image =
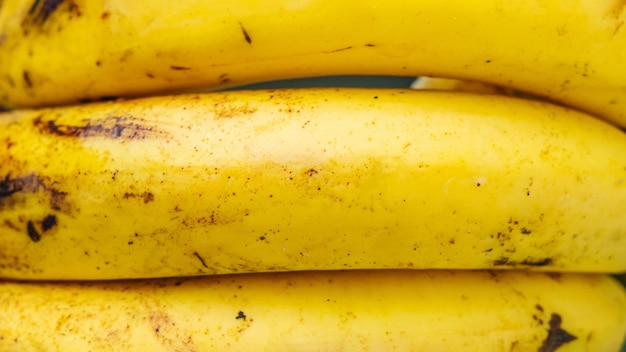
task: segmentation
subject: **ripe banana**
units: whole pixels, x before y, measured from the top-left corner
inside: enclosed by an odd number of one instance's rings
[[[278,273],[103,282],[59,283],[0,283],[0,349],[4,351],[260,351],[514,351],[588,351],[617,352],[626,332],[626,295],[623,288],[608,276],[598,275],[529,273],[518,271],[481,272],[463,271],[356,271]]]
[[[467,80],[442,78],[438,77],[419,77],[409,86],[413,89],[432,90],[447,90],[465,92],[469,92],[479,94],[495,94],[518,95],[521,94],[511,89],[502,87],[487,83]]]
[[[27,279],[109,279],[196,275],[241,272],[368,268],[524,268],[555,271],[626,272],[626,152],[626,134],[611,125],[568,108],[503,96],[407,90],[357,89],[296,89],[292,90],[238,91],[150,98],[45,109],[6,112],[0,116],[0,254],[0,277]]]
[[[4,0],[0,9],[0,104],[16,107],[49,105],[124,96],[151,95],[189,88],[216,88],[274,79],[342,74],[429,76],[470,79],[528,92],[589,112],[624,127],[626,123],[626,38],[626,2],[613,0],[535,1],[517,0],[437,1],[338,1],[324,0],[259,2],[254,0],[202,1],[157,0],[150,3],[116,0],[30,1]]]

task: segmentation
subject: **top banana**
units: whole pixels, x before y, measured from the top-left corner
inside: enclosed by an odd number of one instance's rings
[[[339,74],[361,74],[426,75],[469,79],[521,90],[587,111],[621,126],[626,126],[626,49],[625,2],[612,0],[534,1],[519,0],[383,1],[279,0],[267,2],[253,0],[191,1],[158,0],[149,2],[112,0],[73,1],[45,0],[24,1],[4,0],[0,9],[0,105],[15,107],[50,105],[123,96],[151,95],[191,88],[216,88],[272,79]]]

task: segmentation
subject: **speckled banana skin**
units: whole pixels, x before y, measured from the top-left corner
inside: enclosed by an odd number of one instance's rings
[[[465,351],[507,352],[536,351],[542,352],[589,351],[617,352],[626,331],[626,295],[622,287],[612,279],[603,275],[549,274],[514,271],[357,271],[279,273],[103,282],[57,283],[30,283],[0,282],[0,338],[0,349],[7,351],[184,351]]]
[[[526,1],[474,0],[469,6],[467,0],[390,1],[278,0],[267,3],[254,0],[151,1],[148,7],[144,2],[120,0],[37,0],[31,1],[3,0],[0,9],[0,104],[12,107],[43,106],[127,96],[152,95],[187,89],[212,89],[274,79],[344,74],[427,76],[469,79],[523,91],[583,110],[626,128],[626,0]]]
[[[301,89],[265,91],[239,91],[163,97],[45,109],[4,112],[0,120],[0,276],[23,279],[115,279],[273,271],[382,268],[509,269],[592,272],[622,272],[626,270],[626,152],[626,135],[616,127],[581,113],[545,103],[503,96],[407,90],[357,89]]]

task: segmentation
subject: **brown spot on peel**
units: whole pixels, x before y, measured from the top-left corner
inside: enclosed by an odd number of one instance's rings
[[[32,221],[28,221],[27,226],[27,233],[30,239],[34,242],[39,242],[41,238],[41,236],[37,230],[36,229],[33,222]]]
[[[547,266],[553,264],[552,258],[548,258],[535,259],[529,258],[525,259],[520,262],[513,261],[506,257],[501,257],[501,258],[494,260],[493,263],[494,266],[510,266],[514,267],[519,266],[535,266],[533,267]]]
[[[2,198],[10,196],[15,193],[21,191],[22,187],[21,183],[19,179],[11,178],[10,175],[6,175],[4,179],[5,180],[0,181],[0,198]]]
[[[45,233],[46,232],[55,226],[56,226],[57,222],[56,216],[51,214],[45,217],[42,222],[42,229]]]
[[[31,81],[30,75],[28,71],[23,71],[23,78],[25,83],[28,88],[32,88],[33,84],[32,83],[32,79]]]
[[[178,66],[172,65],[171,64],[170,69],[175,70],[181,71],[182,70],[191,70],[191,68],[182,66]]]
[[[333,53],[349,50],[353,48],[352,46],[348,46],[348,47],[341,48],[329,51],[325,51],[324,53]]]
[[[577,339],[577,337],[569,333],[561,328],[562,319],[560,315],[552,313],[549,323],[550,327],[548,331],[548,335],[539,349],[538,352],[553,352],[562,345],[570,342]]]
[[[29,10],[28,14],[33,17],[35,23],[43,24],[49,17],[58,7],[64,0],[34,0],[33,4]]]
[[[550,258],[543,258],[541,259],[535,260],[531,259],[527,259],[523,260],[520,264],[530,266],[546,266],[552,264],[552,259]]]
[[[145,192],[140,194],[132,193],[124,193],[123,197],[124,199],[135,198],[139,198],[143,199],[144,204],[146,204],[154,200],[154,196],[153,193],[149,192]]]
[[[307,169],[306,174],[311,177],[319,173],[318,172],[318,171],[312,168],[308,170]]]
[[[207,266],[205,261],[204,260],[200,255],[198,252],[194,252],[193,255],[201,262],[202,266],[208,269],[208,266]]]
[[[239,24],[242,31],[242,33],[246,42],[251,45],[251,43],[252,41],[250,36],[246,30],[240,22]]]
[[[131,117],[121,116],[109,116],[103,119],[86,120],[83,126],[60,124],[53,120],[43,120],[40,116],[33,121],[33,125],[42,133],[65,137],[81,137],[85,138],[92,137],[101,137],[131,139],[144,139],[151,135],[156,135],[163,136],[164,132],[156,130],[156,128],[141,124],[142,120]]]
[[[220,83],[223,84],[227,83],[231,80],[230,79],[227,73],[223,73],[225,74],[221,74],[218,78]]]
[[[49,205],[52,210],[61,211],[67,213],[71,213],[71,207],[66,200],[67,193],[56,188],[57,182],[40,177],[34,174],[15,177],[10,175],[6,175],[3,181],[0,181],[0,211],[4,208],[10,208],[15,202],[11,196],[21,192],[29,192],[33,193],[43,191],[47,193],[49,197]],[[51,222],[50,218],[48,221]]]

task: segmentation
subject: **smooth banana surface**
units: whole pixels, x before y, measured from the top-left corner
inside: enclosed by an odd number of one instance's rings
[[[617,352],[626,334],[626,295],[623,288],[608,276],[596,275],[531,273],[516,271],[484,272],[458,271],[359,271],[309,272],[238,275],[105,282],[57,283],[0,283],[0,350],[5,351],[279,351],[442,351],[562,352],[587,351]]]
[[[589,116],[549,104],[501,96],[407,90],[356,89],[303,89],[299,90],[241,91],[162,97],[49,109],[12,111],[0,115],[0,190],[0,276],[24,279],[107,279],[195,275],[241,272],[367,268],[523,268],[555,271],[626,272],[626,152],[626,135],[616,127]]]
[[[282,0],[263,2],[253,0],[191,1],[157,0],[149,3],[120,0],[61,1],[57,0],[5,0],[0,3],[0,104],[12,107],[49,105],[124,96],[153,95],[181,89],[226,87],[265,80],[340,74],[434,76],[475,80],[532,93],[600,116],[622,126],[626,126],[626,18],[626,2],[613,0],[535,1],[517,0],[437,1],[380,1]]]

